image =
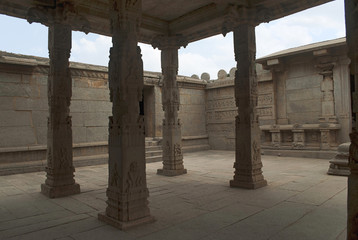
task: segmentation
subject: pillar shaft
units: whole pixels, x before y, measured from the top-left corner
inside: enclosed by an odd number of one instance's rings
[[[80,192],[80,186],[75,183],[74,176],[73,158],[72,151],[72,134],[70,110],[69,108],[72,94],[72,84],[71,75],[69,67],[69,61],[71,46],[71,26],[59,23],[52,23],[49,28],[49,44],[50,66],[48,81],[48,99],[49,109],[48,128],[47,151],[47,168],[46,166],[47,178],[44,184],[41,185],[41,192],[51,198],[66,196]]]
[[[355,112],[356,118],[356,122],[355,131],[350,134],[351,144],[349,150],[349,160],[350,174],[348,178],[347,216],[347,240],[354,240],[358,239],[358,132],[357,134],[358,127],[358,123],[357,119],[358,115],[357,111],[358,107],[358,90],[358,21],[358,0],[345,0],[346,33],[347,37],[348,55],[351,61],[350,68],[351,75],[353,75],[355,80],[355,92],[352,93],[353,97],[353,112]]]
[[[234,167],[235,171],[234,179],[230,181],[230,187],[237,187],[254,189],[268,185],[262,174],[262,166],[260,150],[260,131],[258,123],[257,106],[257,96],[258,98],[255,62],[256,47],[255,38],[255,26],[248,24],[239,24],[234,30],[234,39],[235,59],[237,62],[237,72],[235,78],[235,98],[239,113],[236,119],[236,151]]]
[[[143,65],[137,39],[138,29],[141,13],[141,1],[135,1],[129,4],[126,0],[110,0],[112,8],[110,11],[112,31],[112,40],[113,46],[110,50],[109,76],[110,99],[113,104],[112,112],[113,116],[109,117],[109,173],[107,193],[108,198],[106,212],[99,215],[99,219],[121,229],[126,229],[136,225],[153,221],[148,206],[148,191],[146,181],[144,117],[140,115],[139,103],[142,97],[143,83]]]
[[[178,114],[180,103],[180,95],[177,83],[178,59],[178,47],[163,47],[161,53],[161,59],[163,79],[162,98],[163,109],[165,118],[163,120],[163,169],[158,169],[157,173],[168,176],[173,176],[187,173],[185,168],[184,170],[181,140],[181,125],[179,117],[178,119]]]

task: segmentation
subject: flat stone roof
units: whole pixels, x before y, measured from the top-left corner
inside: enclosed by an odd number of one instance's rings
[[[139,41],[147,43],[152,43],[154,38],[158,36],[174,36],[181,35],[189,42],[191,42],[222,33],[224,25],[228,27],[227,31],[232,31],[233,26],[226,25],[228,21],[232,16],[233,12],[236,12],[234,19],[237,23],[245,21],[245,15],[249,15],[256,23],[267,22],[313,7],[332,1],[333,0],[312,0],[308,1],[286,0],[189,0],[143,0],[141,10],[142,14],[141,19]],[[96,33],[109,36],[111,35],[110,14],[110,1],[106,0],[71,0],[66,11],[67,16],[66,21],[76,30]],[[2,0],[0,3],[0,14],[4,14],[25,19],[31,16],[32,21],[39,21],[43,24],[48,25],[50,21],[48,17],[54,15],[54,10],[64,1],[44,0],[37,0],[33,1],[25,0]],[[134,3],[137,1],[127,1],[127,3]],[[248,12],[242,13],[243,8]],[[40,19],[33,19],[34,15]]]
[[[275,58],[283,57],[302,53],[323,49],[346,45],[346,38],[344,37],[342,38],[341,38],[330,40],[315,43],[301,46],[287,49],[273,53],[271,54],[257,59],[256,62],[260,62]]]

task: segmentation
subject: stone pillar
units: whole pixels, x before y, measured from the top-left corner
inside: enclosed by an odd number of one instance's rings
[[[268,185],[262,174],[262,166],[260,148],[260,131],[258,123],[257,107],[258,89],[258,85],[256,77],[255,60],[256,49],[255,34],[255,25],[248,23],[238,24],[234,29],[234,39],[235,59],[237,63],[237,72],[235,78],[235,98],[238,109],[238,115],[236,118],[236,153],[234,166],[235,170],[234,178],[230,182],[230,187],[238,187],[252,189],[259,188]]]
[[[168,176],[174,176],[188,173],[184,167],[183,162],[181,128],[180,120],[178,117],[178,113],[180,105],[180,95],[177,83],[178,61],[178,50],[182,45],[186,46],[186,41],[179,36],[173,37],[169,37],[159,36],[153,42],[153,46],[154,48],[158,47],[161,51],[161,62],[163,78],[162,97],[163,110],[165,118],[163,120],[163,138],[162,142],[163,152],[163,168],[157,170],[157,174]]]
[[[350,134],[351,144],[349,150],[349,166],[351,173],[348,178],[348,194],[347,211],[348,209],[347,218],[347,240],[353,240],[358,239],[358,134],[356,131]],[[355,80],[355,91],[353,94],[353,110],[356,114],[356,123],[355,130],[357,130],[358,123],[357,119],[358,105],[358,0],[345,0],[345,7],[346,29],[347,40],[348,50],[348,55],[351,61],[350,68],[351,75],[353,75]]]
[[[275,97],[276,117],[276,124],[281,125],[285,125],[289,123],[289,121],[287,117],[287,100],[286,87],[287,71],[282,71],[283,67],[281,65],[280,68],[276,69],[273,73],[274,84],[275,88],[274,87],[276,94],[275,92],[276,99]]]
[[[142,98],[143,80],[143,66],[141,58],[140,49],[137,45],[138,41],[138,30],[141,14],[141,1],[110,0],[109,9],[112,31],[112,40],[113,46],[110,50],[109,75],[110,100],[113,104],[112,111],[113,116],[109,116],[109,173],[107,193],[107,205],[106,212],[98,215],[98,219],[123,230],[139,224],[151,222],[154,220],[150,215],[147,199],[149,195],[146,182],[145,143],[144,116],[140,115],[139,103]]]
[[[47,177],[45,183],[41,185],[41,192],[51,198],[61,197],[78,193],[80,192],[80,188],[79,184],[75,183],[74,177],[74,173],[72,147],[72,134],[70,110],[69,108],[72,94],[72,81],[69,66],[69,61],[71,46],[71,26],[55,22],[49,26],[49,43],[50,67],[48,79],[48,99],[49,109],[48,128],[47,151],[47,165],[46,169]]]
[[[333,71],[334,63],[330,61],[328,62],[322,63],[317,65],[317,66],[320,70],[320,75],[324,76],[323,77],[321,84],[322,100],[321,115],[319,118],[319,122],[324,122],[337,123],[337,119],[335,113],[334,92]]]

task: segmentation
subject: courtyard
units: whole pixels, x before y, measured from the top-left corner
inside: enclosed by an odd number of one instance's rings
[[[81,193],[64,198],[50,199],[40,193],[40,186],[46,179],[45,172],[39,172],[4,176],[0,176],[0,239],[60,239],[64,240],[95,239],[151,239],[155,240],[194,239],[214,240],[219,239],[240,239],[257,240],[262,239],[309,240],[346,239],[347,177],[326,175],[329,164],[328,160],[304,158],[293,158],[262,155],[264,177],[268,182],[268,186],[255,190],[248,190],[228,187],[234,174],[233,164],[235,160],[235,152],[211,150],[184,154],[184,164],[189,173],[180,176],[172,177],[157,175],[155,171],[162,166],[161,162],[148,163],[146,167],[147,183],[150,192],[149,205],[151,213],[157,220],[153,223],[142,225],[125,231],[121,231],[98,220],[97,214],[104,211],[106,207],[106,190],[108,183],[108,165],[101,165],[76,168],[75,178],[81,187]]]

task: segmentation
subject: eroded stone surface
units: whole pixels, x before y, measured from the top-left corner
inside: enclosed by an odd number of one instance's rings
[[[140,115],[139,103],[142,98],[143,82],[143,66],[140,49],[137,45],[137,26],[140,21],[141,1],[137,1],[129,4],[123,0],[112,0],[110,10],[113,34],[112,39],[113,46],[110,50],[109,77],[110,99],[113,105],[112,112],[113,115],[109,118],[109,158],[108,169],[109,173],[108,182],[108,187],[106,193],[108,199],[105,213],[99,214],[98,218],[103,221],[116,227],[122,229],[153,221],[148,206],[148,194],[145,169],[145,139],[144,120],[142,115]]]
[[[80,192],[80,187],[74,180],[74,174],[72,147],[72,123],[69,109],[72,93],[72,87],[71,74],[69,68],[69,59],[71,47],[71,27],[60,22],[56,22],[49,27],[49,43],[50,67],[48,81],[48,97],[49,111],[47,137],[47,165],[46,169],[47,177],[45,184],[41,184],[41,192],[51,198],[60,197],[75,194]]]
[[[235,58],[237,65],[238,70],[235,79],[235,101],[238,108],[238,116],[236,116],[236,137],[235,141],[236,145],[236,151],[234,167],[235,171],[234,179],[230,181],[230,186],[253,189],[259,188],[268,185],[262,174],[262,167],[260,145],[260,133],[257,110],[258,85],[256,76],[255,63],[256,46],[255,37],[255,26],[251,24],[239,24],[234,31]]]

